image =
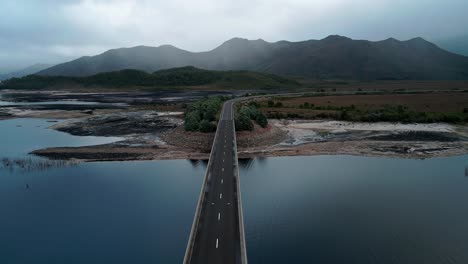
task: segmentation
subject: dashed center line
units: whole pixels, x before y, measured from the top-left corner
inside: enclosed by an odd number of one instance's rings
[[[221,184],[223,184],[223,179],[221,179]]]
[[[217,237],[216,242],[216,250],[218,247],[218,243],[219,245],[218,241],[219,242]]]
[[[222,199],[222,193],[220,193],[220,199]]]
[[[218,221],[220,221],[220,213],[218,213]]]

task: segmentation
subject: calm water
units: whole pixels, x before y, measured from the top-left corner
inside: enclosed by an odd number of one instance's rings
[[[465,168],[468,164],[468,156],[422,160],[415,160],[342,156],[272,158],[244,162],[241,176],[248,258],[250,263],[423,263],[468,263],[468,179],[465,175]]]
[[[183,258],[204,171],[204,166],[194,167],[188,160],[176,161],[146,162],[108,162],[81,164],[77,167],[70,167],[32,173],[12,173],[2,171],[0,178],[0,263],[165,263],[181,263]]]
[[[20,119],[13,119],[0,121],[0,158],[7,157],[24,157],[25,155],[33,150],[49,147],[56,147],[67,146],[71,147],[111,143],[122,139],[118,137],[113,137],[73,136],[69,134],[46,128],[53,125],[54,125],[53,120],[22,118]]]
[[[422,160],[415,160],[342,156],[317,156],[313,157],[292,157],[246,160],[241,161],[241,181],[249,263],[468,263],[468,178],[464,175],[468,160],[468,156]],[[206,164],[202,162],[178,161],[115,162],[84,163],[74,167],[57,168],[46,171],[28,171],[0,169],[0,263],[181,263],[189,234]],[[25,156],[30,150],[41,147],[93,144],[112,139],[76,137],[44,128],[51,124],[44,120],[28,119],[0,121],[0,156]]]

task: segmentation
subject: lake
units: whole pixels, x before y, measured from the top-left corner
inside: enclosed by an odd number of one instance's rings
[[[468,263],[468,179],[465,175],[465,168],[468,164],[468,156],[421,160],[343,156],[310,156],[241,160],[241,186],[249,263]],[[183,258],[207,162],[175,160],[171,161],[147,161],[86,163],[40,171],[0,168],[0,263],[181,263]],[[13,119],[0,122],[0,157],[28,157],[27,153],[33,149],[51,146],[76,146],[112,142],[120,138],[78,137],[47,129],[51,123],[40,119]]]
[[[259,159],[244,161],[240,172],[249,263],[426,263],[468,263],[468,179],[465,175],[465,168],[468,164],[468,156],[421,160],[343,156],[314,156]]]

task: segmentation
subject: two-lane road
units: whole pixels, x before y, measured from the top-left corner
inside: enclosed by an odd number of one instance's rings
[[[234,263],[242,263],[241,248],[241,233],[239,221],[238,190],[237,178],[235,176],[235,170],[237,170],[237,156],[234,152],[236,148],[233,114],[233,101],[229,101],[224,104],[214,141],[205,183],[204,190],[200,198],[200,212],[198,222],[194,227],[192,240],[189,244],[185,263],[201,263],[205,264],[214,263],[221,263],[225,264]]]

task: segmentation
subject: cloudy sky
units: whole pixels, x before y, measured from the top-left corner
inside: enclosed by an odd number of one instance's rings
[[[242,37],[252,39],[262,38],[268,41],[320,39],[332,34],[338,34],[357,39],[381,40],[392,36],[403,40],[418,36],[431,40],[466,34],[468,22],[468,0],[272,0],[172,0],[168,1],[146,0],[2,0],[0,8],[0,73],[37,63],[54,63],[66,61],[85,55],[94,55],[111,48],[145,45],[155,46],[169,44],[192,51],[203,51],[212,49],[224,41],[233,37]]]

